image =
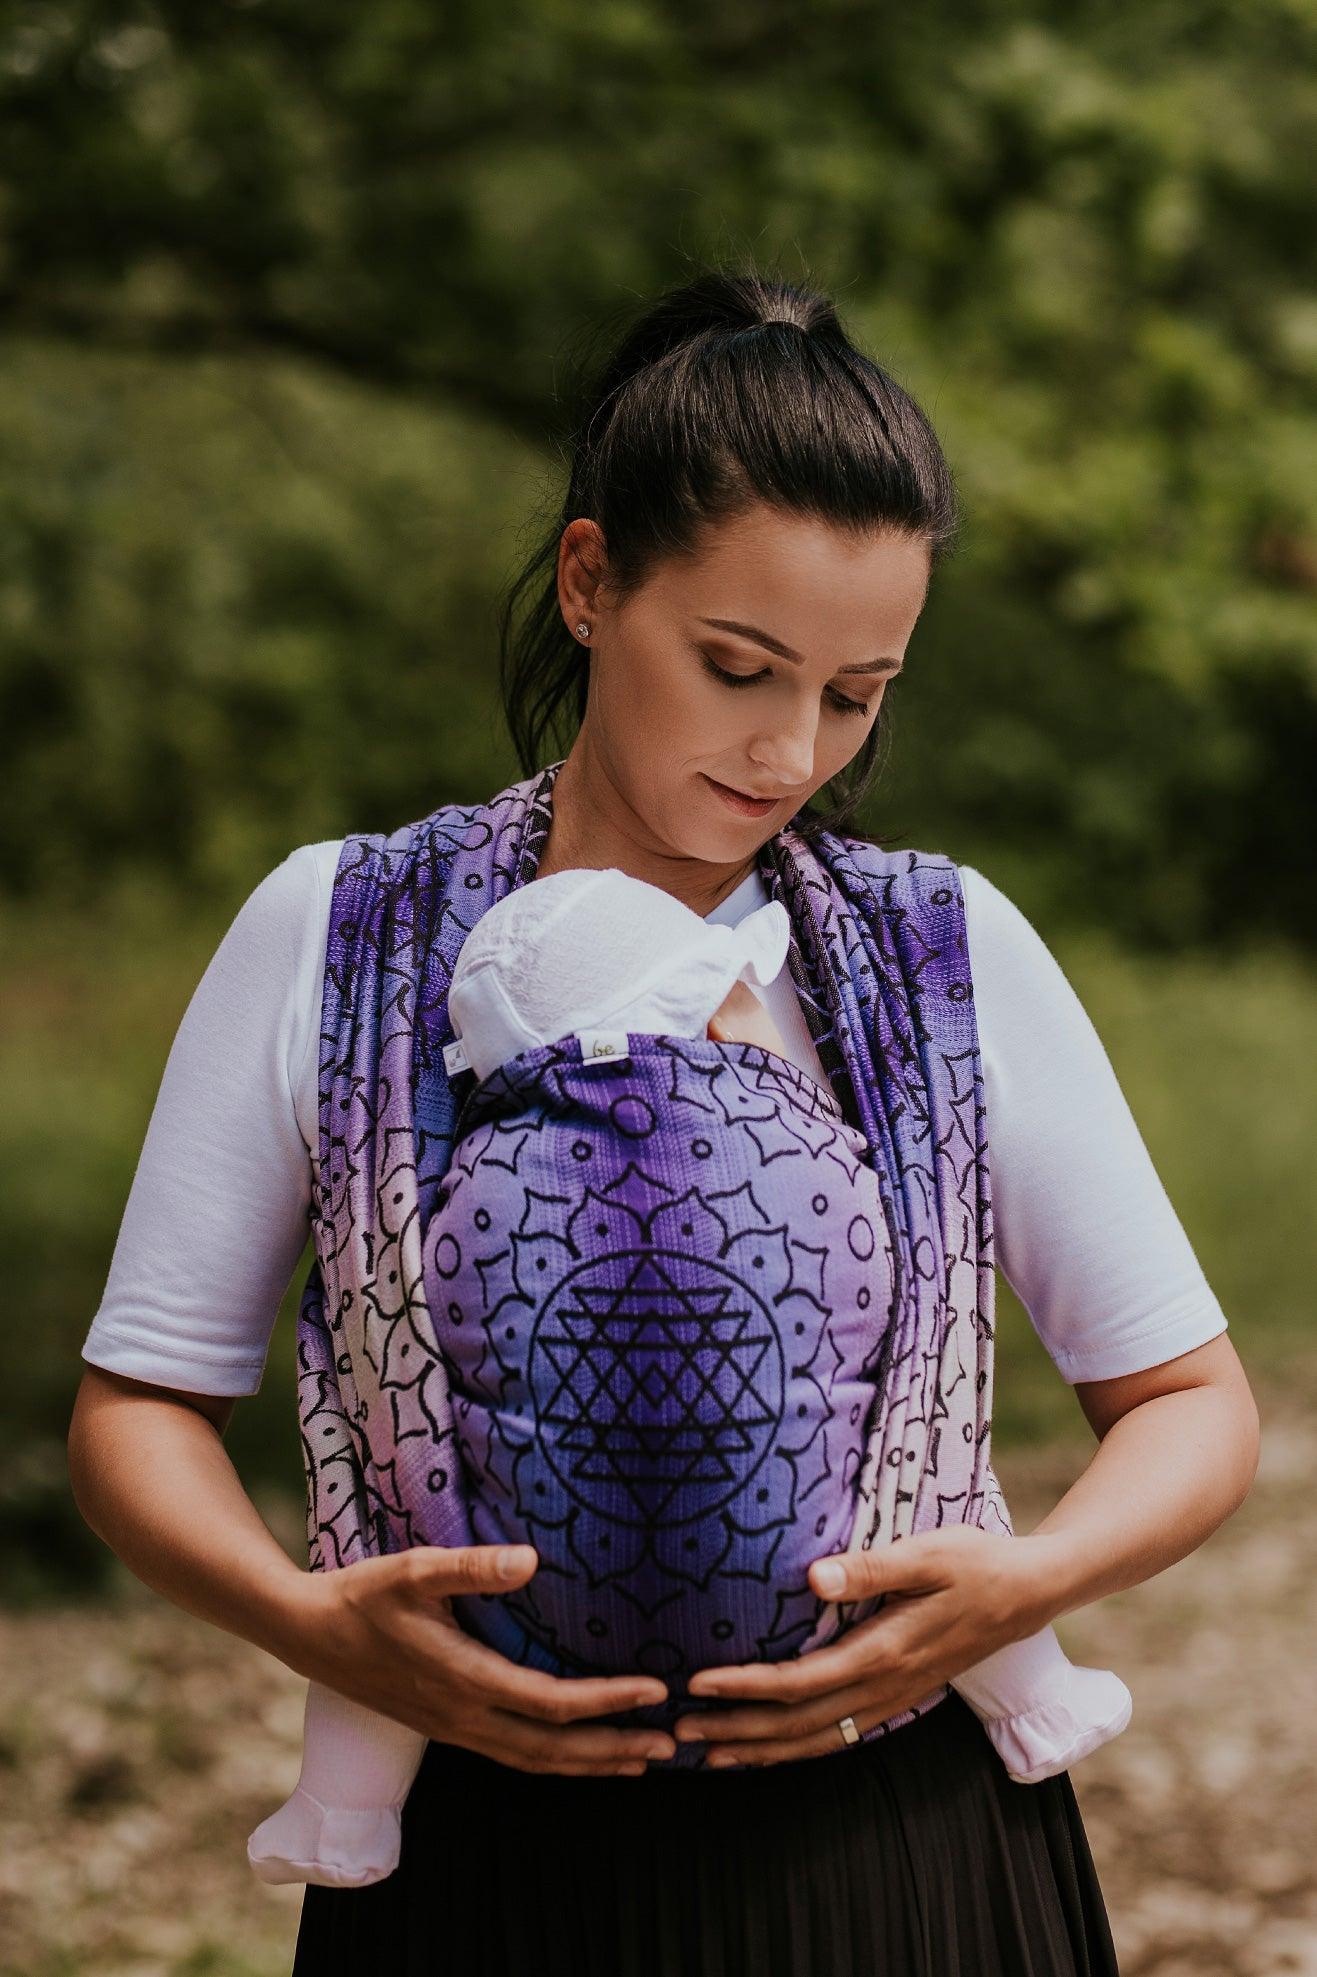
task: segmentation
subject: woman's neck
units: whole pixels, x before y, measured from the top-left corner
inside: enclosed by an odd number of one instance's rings
[[[552,786],[550,829],[535,875],[542,878],[566,869],[616,869],[665,890],[703,918],[722,902],[757,868],[754,857],[734,865],[724,865],[670,852],[653,843],[579,736]]]

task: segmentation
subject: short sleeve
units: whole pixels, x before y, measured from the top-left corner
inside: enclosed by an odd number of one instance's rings
[[[301,846],[257,884],[228,928],[192,996],[171,1045],[119,1230],[103,1295],[82,1347],[83,1360],[128,1376],[200,1393],[241,1396],[258,1391],[278,1310],[308,1236],[313,1170],[305,1087],[308,1062],[315,1077],[327,906],[321,868],[328,845]]]
[[[996,1260],[1062,1375],[1071,1384],[1137,1372],[1191,1350],[1226,1330],[1228,1324],[1156,1170],[1096,1028],[1056,959],[1021,910],[977,869],[961,865],[969,955],[981,1051]]]

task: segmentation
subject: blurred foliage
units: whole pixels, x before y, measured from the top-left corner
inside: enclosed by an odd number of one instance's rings
[[[10,5],[0,43],[0,316],[9,385],[0,408],[0,813],[9,896],[89,900],[137,873],[228,899],[299,841],[418,816],[446,797],[484,794],[517,770],[495,726],[493,600],[564,437],[559,375],[582,334],[728,248],[831,287],[854,334],[926,404],[961,482],[968,530],[917,631],[896,759],[867,820],[874,829],[1002,860],[1022,905],[1164,948],[1264,935],[1312,943],[1317,551],[1317,286],[1311,160],[1317,149],[1317,17],[1306,0],[1046,5],[664,4],[350,7],[290,0]]]

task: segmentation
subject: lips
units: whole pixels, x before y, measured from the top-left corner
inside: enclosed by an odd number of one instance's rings
[[[706,774],[704,778],[729,807],[742,816],[763,817],[785,799],[780,794],[764,798],[755,798]]]
[[[756,797],[734,786],[719,782],[716,778],[706,775],[705,779],[714,791],[729,801],[740,804],[766,807],[768,803],[777,800]]]

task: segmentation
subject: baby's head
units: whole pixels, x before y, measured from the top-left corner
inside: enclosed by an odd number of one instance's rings
[[[515,888],[480,917],[459,953],[449,990],[449,1013],[467,1062],[480,1079],[512,1056],[579,1030],[604,1028],[758,1043],[785,1056],[782,1036],[749,983],[765,986],[777,976],[785,959],[790,930],[786,909],[774,901],[750,913],[735,927],[710,924],[667,892],[613,868],[572,868]]]

